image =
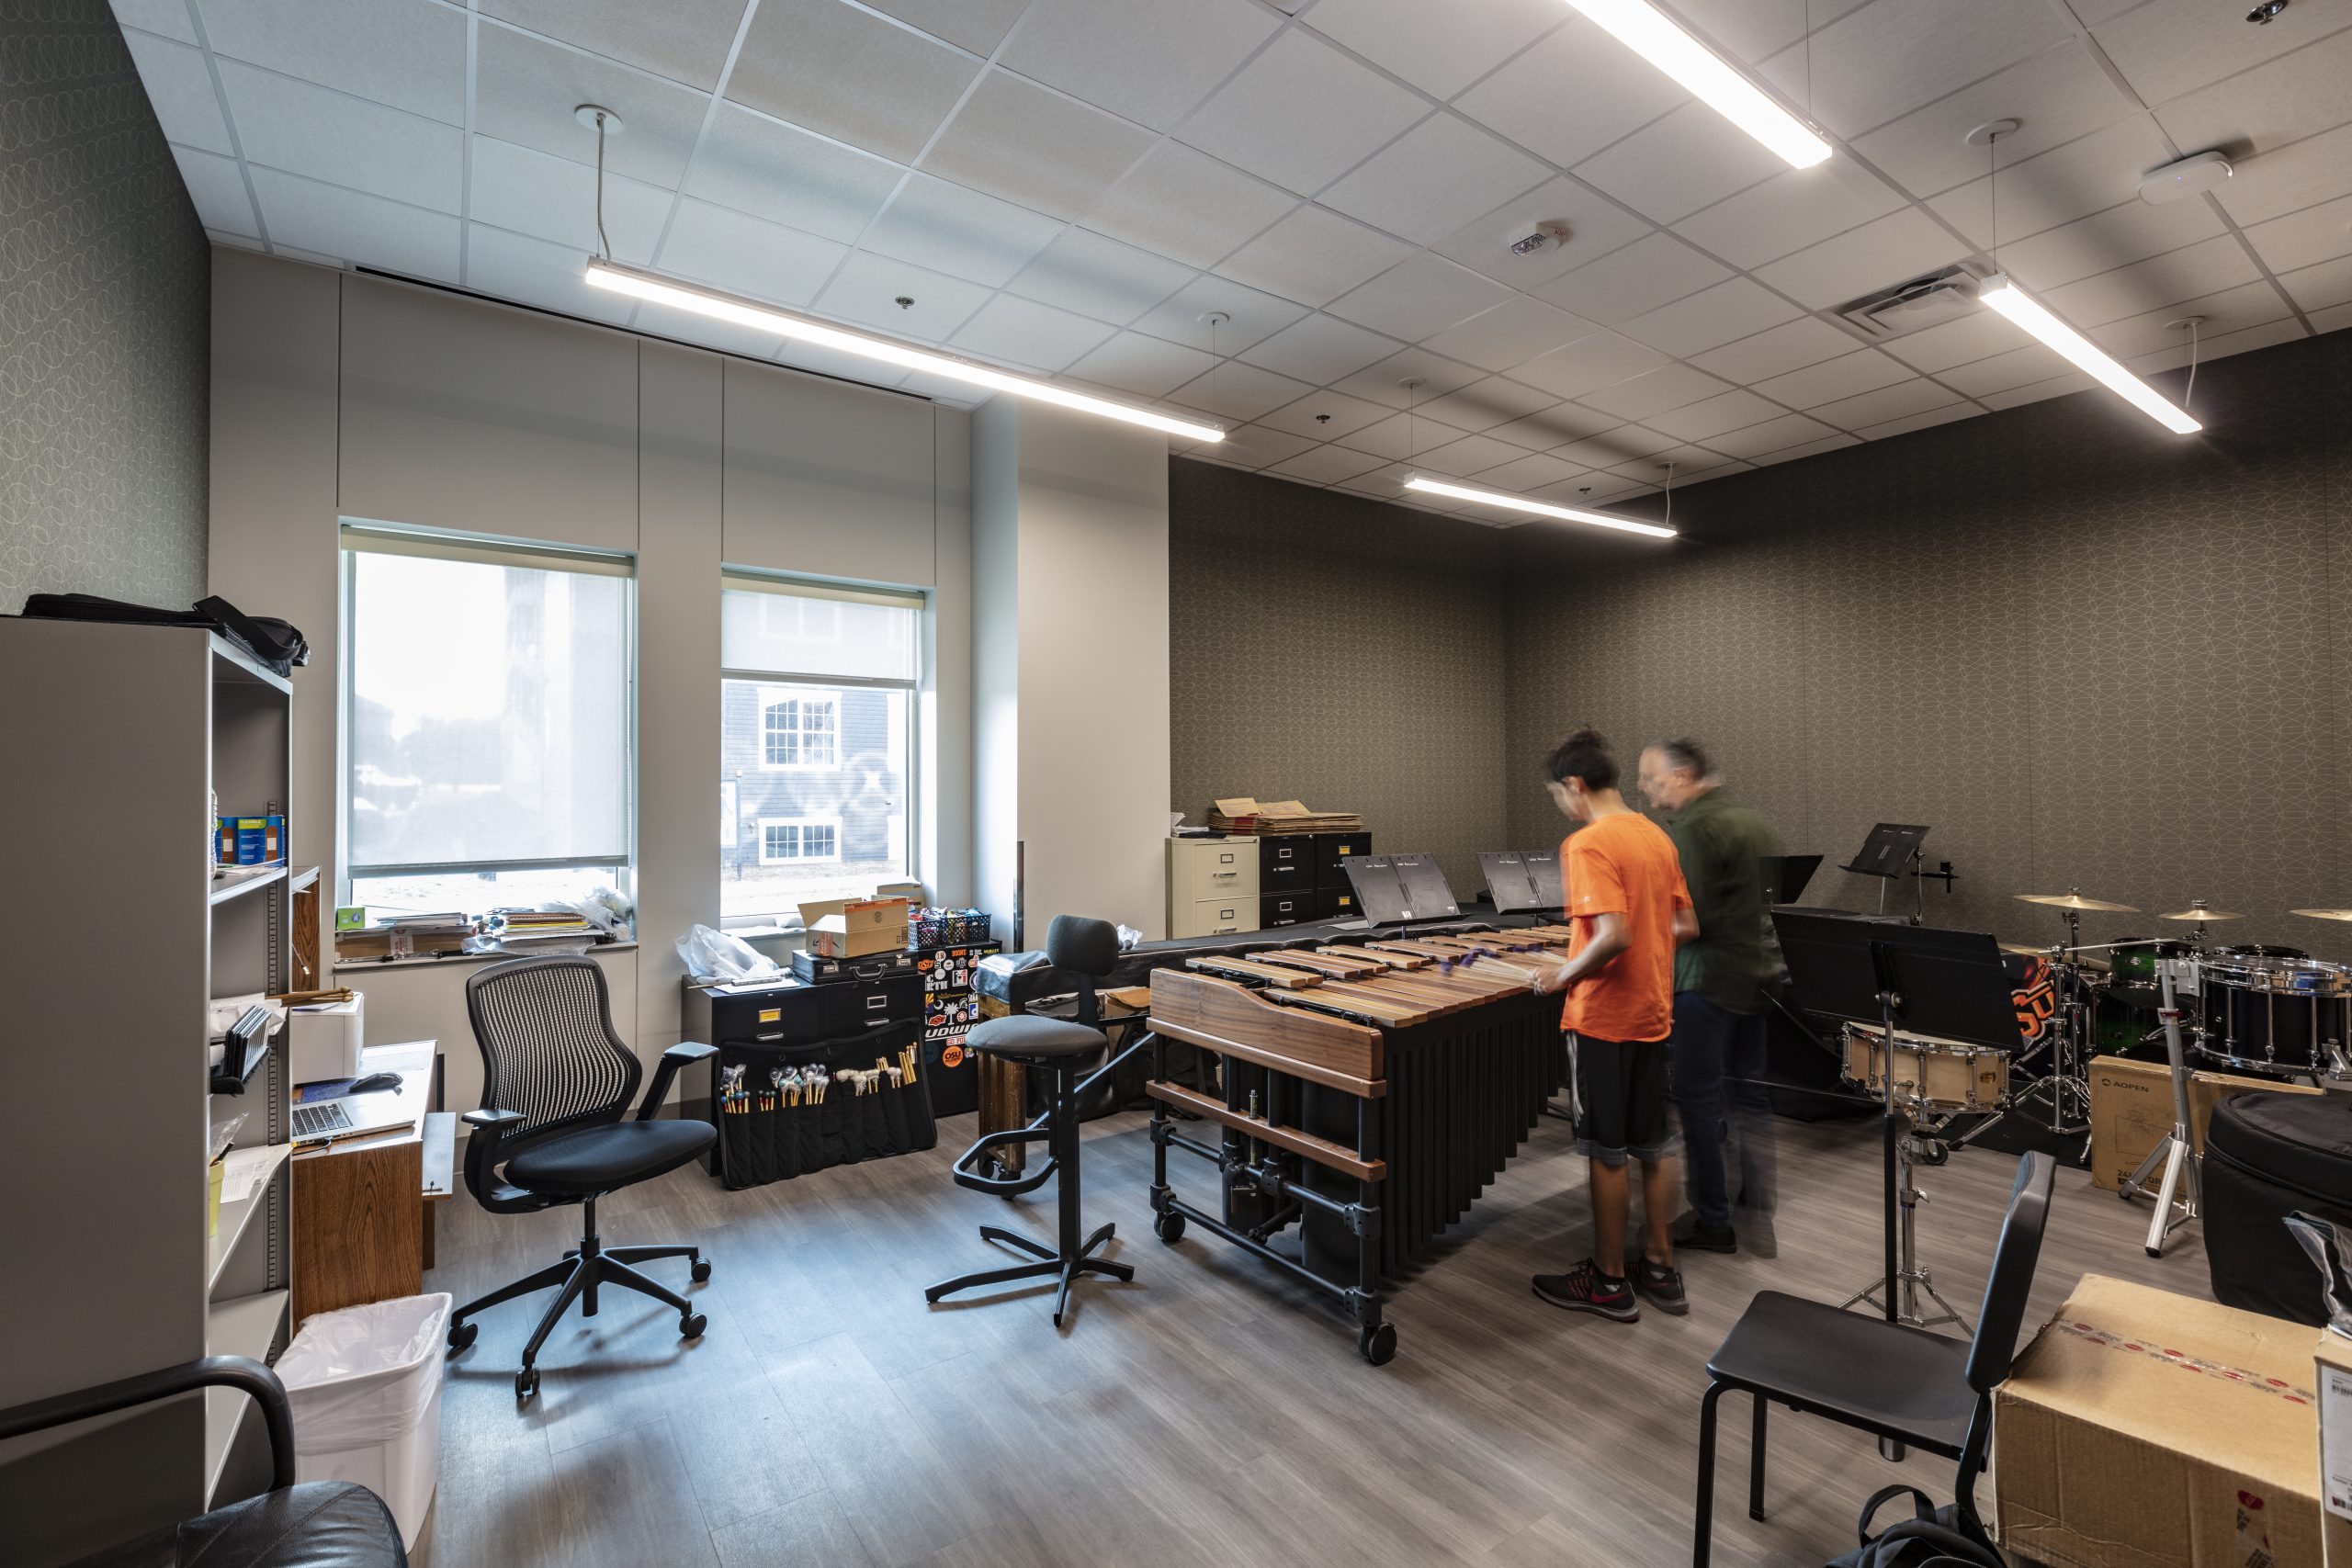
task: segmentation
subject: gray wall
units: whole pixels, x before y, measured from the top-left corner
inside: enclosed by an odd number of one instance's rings
[[[1504,534],[1477,525],[1181,458],[1170,460],[1170,643],[1172,768],[1170,809],[1199,824],[1215,798],[1240,794],[1363,814],[1376,850],[1435,853],[1461,895],[1478,888],[1476,852],[1509,846],[1504,815],[1505,671],[1518,655],[1506,637],[1502,581]],[[1545,826],[1529,841],[1556,843],[1558,827]]]
[[[52,0],[0,13],[0,78],[6,108],[0,133],[0,611],[14,613],[29,592],[84,592],[183,608],[205,592],[209,246],[106,0]]]
[[[2174,438],[2103,392],[2082,393],[1715,481],[1676,498],[1677,544],[1598,542],[1535,525],[1510,532],[1508,821],[1519,840],[1558,830],[1537,769],[1547,746],[1576,721],[1593,722],[1628,749],[1664,733],[1697,735],[1794,850],[1830,856],[1806,902],[1868,908],[1878,884],[1835,871],[1879,818],[1929,823],[1928,858],[1950,857],[1962,878],[1951,898],[1929,887],[1928,918],[2036,942],[2057,935],[2058,923],[2012,896],[2069,887],[2154,912],[2199,897],[2249,915],[2226,932],[2352,961],[2352,928],[2289,917],[2290,907],[2352,905],[2352,332],[2234,356],[2203,367],[2195,389],[2204,436]],[[2158,929],[2144,916],[2088,918],[2086,936],[2112,939]]]

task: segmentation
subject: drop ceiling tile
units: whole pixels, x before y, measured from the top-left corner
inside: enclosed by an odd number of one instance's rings
[[[1787,49],[1766,63],[1760,73],[1796,104],[1805,103],[1810,72],[1812,112],[1817,122],[1852,139],[2068,39],[2071,30],[2046,0],[1975,0],[1956,6],[1948,0],[1876,0],[1816,30],[1806,48]]]
[[[1434,243],[1506,199],[1530,192],[1550,177],[1546,166],[1452,114],[1436,114],[1422,121],[1321,193],[1319,202],[1421,245]]]
[[[902,166],[730,104],[722,103],[693,164],[686,194],[794,228],[848,243],[862,233],[905,175]]]
[[[1745,276],[1736,276],[1623,323],[1620,332],[1677,358],[1686,358],[1798,317],[1802,313],[1786,300]]]
[[[2308,311],[2308,316],[2313,329],[2316,333],[2327,333],[2352,327],[2352,302]]]
[[[1888,340],[1883,350],[1922,373],[1932,375],[1951,367],[2011,350],[2026,335],[2015,323],[1993,310],[1980,309],[1939,325]]]
[[[1001,294],[987,303],[948,340],[950,346],[982,358],[1050,373],[1060,371],[1102,344],[1115,330],[1100,322],[1027,299]]]
[[[2352,78],[2352,29],[2346,29],[2269,63],[2159,107],[2156,117],[2185,151],[2218,146],[2231,148],[2233,157],[2249,150],[2263,155],[2314,133],[2352,120],[2352,105],[2347,105],[2343,83]],[[2247,31],[2277,31],[2277,24],[2268,28],[2243,28]]]
[[[1813,417],[1849,431],[1861,426],[1883,423],[1958,401],[1958,395],[1930,380],[1917,378],[1807,410]]]
[[[1306,315],[1306,308],[1212,275],[1197,278],[1132,323],[1136,330],[1222,356],[1234,355]],[[1229,319],[1213,328],[1199,318],[1209,312],[1221,312]]]
[[[1159,131],[1174,126],[1271,35],[1279,22],[1245,0],[1189,0],[1183,5],[1103,5],[1101,0],[1036,0],[1021,29],[999,59],[1004,67]]]
[[[201,51],[135,30],[123,35],[150,104],[168,141],[224,156],[233,155],[225,121]]]
[[[1732,276],[1731,270],[1668,234],[1654,233],[1532,290],[1538,298],[1589,320],[1613,326]]]
[[[141,30],[194,46],[198,40],[185,0],[111,0],[111,8],[116,21],[123,28]]]
[[[1071,375],[1125,392],[1147,398],[1160,398],[1204,373],[1215,361],[1204,352],[1130,331],[1123,331],[1069,367]]]
[[[2301,48],[2327,22],[2288,16],[2282,25],[2247,26],[2245,9],[2188,0],[2153,0],[2093,27],[2092,35],[2144,102],[2160,104]]]
[[[1988,407],[1997,411],[2054,397],[2098,389],[2099,384],[2087,375],[2078,372],[2070,373],[2046,381],[1988,395],[1981,400]]]
[[[1259,423],[1328,443],[1392,417],[1392,411],[1386,406],[1328,390],[1318,390],[1304,396],[1295,402],[1261,418]]]
[[[1690,101],[1575,167],[1574,175],[1655,221],[1670,224],[1786,169],[1788,165],[1708,106]]]
[[[994,288],[1001,287],[1024,267],[1061,231],[1061,225],[1042,214],[921,173],[913,174],[862,240],[861,248]]]
[[[203,6],[207,39],[214,53],[458,126],[465,119],[467,21],[462,12],[422,0],[212,0]]]
[[[1317,311],[1244,351],[1240,357],[1251,364],[1294,377],[1315,386],[1328,385],[1403,349],[1405,344]]]
[[[1734,465],[1735,460],[1703,446],[1686,444],[1673,446],[1619,466],[1611,470],[1623,476],[1662,487],[1669,476],[1665,470],[1672,466],[1671,479],[1679,484],[1697,476]]]
[[[1575,181],[1556,178],[1470,222],[1430,249],[1515,289],[1530,290],[1651,233],[1650,225]],[[1565,222],[1568,231],[1566,241],[1523,254],[1514,254],[1510,246],[1532,231],[1536,222]]]
[[[488,137],[474,138],[469,214],[477,221],[570,249],[575,274],[585,254],[600,249],[595,216],[596,177],[594,170],[560,158]],[[603,216],[615,257],[640,265],[648,263],[675,199],[673,192],[608,174],[605,182]]]
[[[763,0],[748,30],[728,84],[728,96],[778,118],[906,164],[916,158],[978,73],[978,62],[941,43],[837,0]]]
[[[1384,457],[1327,444],[1313,448],[1272,466],[1266,471],[1282,477],[1317,484],[1331,484],[1386,465]]]
[[[951,333],[989,298],[989,289],[889,257],[858,250],[851,254],[818,297],[814,308],[824,314],[879,329],[890,334],[939,343]],[[902,310],[895,302],[900,296],[914,299],[915,305]]]
[[[1999,255],[2004,268],[2031,289],[2043,293],[2068,282],[2138,260],[2163,254],[2225,231],[2209,202],[2186,200],[2157,206],[2133,198],[2104,212],[2004,245]]]
[[[2245,231],[2262,261],[2276,273],[2296,270],[2352,253],[2352,197],[2346,197],[2256,225]]]
[[[2101,348],[2127,363],[2153,354],[2176,351],[2184,364],[2189,339],[2186,330],[2174,330],[2169,323],[2193,314],[2207,318],[2197,328],[2200,353],[2216,338],[2259,327],[2290,315],[2291,307],[2276,284],[2266,278],[2199,298],[2181,301],[2150,312],[2109,322],[2086,334]]]
[[[1690,101],[1681,88],[1589,19],[1554,6],[1568,21],[1461,96],[1456,107],[1544,158],[1564,166],[1578,163]],[[1423,6],[1431,19],[1455,20],[1460,6]]]
[[[171,151],[201,223],[209,230],[252,237],[259,233],[251,199],[241,171],[234,160],[185,147],[174,146]]]
[[[596,135],[575,119],[573,108],[582,103],[601,103],[624,113],[625,134],[606,140],[606,171],[675,190],[706,118],[709,97],[682,86],[656,81],[605,61],[492,24],[480,24],[476,39],[474,130],[479,133],[593,166],[596,158]]]
[[[1411,246],[1318,207],[1303,205],[1216,265],[1216,274],[1311,306],[1321,306],[1382,273],[1414,253]]]
[[[1762,467],[1814,456],[1844,447],[1862,445],[1860,438],[1849,434],[1841,434],[1758,457],[1751,460],[1754,466]]]
[[[1188,118],[1175,133],[1182,141],[1305,196],[1316,192],[1424,116],[1426,104],[1304,30],[1285,31]]]
[[[1967,403],[1956,403],[1871,425],[1860,427],[1856,433],[1868,440],[1878,440],[1973,416],[1982,411]]]
[[[1329,304],[1332,313],[1404,340],[1418,343],[1509,299],[1511,291],[1491,279],[1442,258],[1424,253],[1416,254]]]
[[[1566,399],[1575,399],[1670,364],[1668,355],[1617,333],[1603,330],[1512,368],[1510,378]]]
[[[1937,378],[1951,389],[1973,399],[2063,375],[2070,367],[2069,362],[2039,342],[2030,340],[2001,354],[1948,369]]]
[[[1803,409],[1849,397],[1911,378],[1912,372],[1874,349],[1863,349],[1753,385],[1752,390],[1791,408]]]
[[[807,305],[844,258],[846,246],[693,199],[681,201],[660,255],[660,268],[699,278],[724,289],[791,306]],[[906,331],[914,325],[910,316],[895,330]]]
[[[1170,140],[1154,146],[1081,220],[1083,226],[1193,266],[1210,266],[1297,205],[1295,197],[1181,143]]]
[[[1831,306],[1947,265],[1963,254],[1962,246],[1924,213],[1908,208],[1756,270],[1756,277],[1815,310]]]
[[[1522,450],[1487,437],[1473,434],[1420,454],[1418,462],[1440,474],[1457,479],[1464,479],[1484,469],[1496,467],[1524,456]]]
[[[365,257],[370,265],[408,276],[455,283],[459,272],[459,224],[457,219],[266,168],[250,169],[264,221],[274,247],[292,247],[331,258]]]
[[[454,126],[230,61],[220,61],[220,76],[247,161],[438,212],[456,214],[462,209],[464,133]]]
[[[2352,257],[2329,262],[2280,276],[2278,281],[2304,311],[2315,312],[2352,301]]]
[[[1500,377],[1491,377],[1433,397],[1423,397],[1419,411],[1446,423],[1467,431],[1483,432],[1523,418],[1553,406],[1558,400],[1546,393]]]
[[[1216,458],[1240,467],[1261,468],[1287,459],[1317,446],[1315,442],[1285,433],[1256,425],[1246,425],[1227,433],[1226,440],[1199,454],[1205,456],[1214,451]]]
[[[1865,0],[1814,0],[1795,7],[1750,0],[1674,0],[1671,9],[1696,34],[1736,60],[1753,65],[1767,59],[1803,37],[1807,28],[1820,28],[1862,4]]]
[[[2020,128],[1999,141],[2002,166],[2013,167],[2078,137],[2135,114],[2139,107],[2119,91],[2089,51],[2072,41],[2040,53],[1856,140],[1854,150],[1917,197],[1928,197],[1984,175],[1988,163],[1987,149],[1965,145],[1967,132],[2002,117],[2018,119]]]
[[[1576,464],[1547,454],[1528,454],[1478,473],[1475,478],[1478,484],[1518,492],[1528,492],[1545,486],[1558,484],[1589,471]]]
[[[2199,364],[2309,336],[2301,322],[2283,314],[2269,322],[2203,338],[2199,344]],[[2128,367],[2143,377],[2157,378],[2160,390],[2177,400],[2184,391],[2182,377],[2167,374],[2182,369],[2188,362],[2188,349],[2185,344],[2176,344],[2168,347],[2127,360]]]
[[[1400,410],[1418,409],[1450,392],[1484,378],[1478,370],[1419,348],[1410,348],[1334,384],[1333,389]],[[1420,383],[1410,389],[1401,384],[1408,378]]]
[[[2043,304],[2079,331],[2116,320],[2254,280],[2260,273],[2236,236],[2226,234],[2069,284],[2041,296]]]
[[[1849,160],[1835,158],[1806,170],[1790,169],[1676,223],[1679,234],[1736,266],[1750,268],[1844,231],[1905,205],[1904,196]]]
[[[1791,413],[1707,438],[1710,447],[1735,458],[1750,459],[1796,445],[1837,434],[1831,427],[1806,415]]]
[[[1581,476],[1547,489],[1539,498],[1570,507],[1600,506],[1653,492],[1657,487],[1641,483],[1604,471]]]
[[[1314,389],[1295,379],[1235,361],[1227,361],[1171,394],[1174,401],[1230,420],[1251,420],[1289,404]]]
[[[1092,207],[1157,138],[1135,124],[998,70],[988,71],[922,160],[924,170],[1054,217],[1070,220]]]
[[[481,12],[708,92],[714,89],[743,11],[742,0],[667,0],[660,6],[647,6],[637,0],[479,0]]]
[[[1648,416],[1646,422],[1651,427],[1687,441],[1713,444],[1714,437],[1781,416],[1786,411],[1780,405],[1746,389],[1735,389],[1665,412]]]
[[[1192,268],[1082,229],[1067,229],[1006,287],[1012,292],[1115,324],[1127,324],[1197,276]]]
[[[1409,460],[1419,454],[1460,439],[1465,433],[1418,414],[1395,413],[1385,419],[1337,438],[1338,444],[1357,450],[1374,453],[1393,460]]]
[[[579,251],[477,222],[468,225],[464,283],[469,288],[504,299],[545,308],[580,318],[626,327],[636,301],[584,283]],[[768,339],[770,348],[779,340]]]
[[[1533,451],[1550,451],[1617,427],[1624,423],[1614,416],[1564,400],[1538,412],[1487,430],[1483,434]]]
[[[2136,198],[2137,185],[2146,172],[2170,160],[2172,155],[2152,117],[2142,114],[2120,120],[2064,146],[2011,165],[2005,157],[1997,175],[1999,236],[2004,249],[2022,238]],[[1982,176],[1934,198],[1928,206],[1981,248],[1990,249],[1993,239],[1988,178]]]
[[[993,51],[1021,16],[1028,0],[867,0],[873,6],[962,49],[984,55]]]
[[[1557,0],[1500,0],[1473,7],[1433,6],[1423,0],[1323,0],[1305,17],[1307,26],[1439,99],[1448,99],[1560,24],[1566,12]]]
[[[1600,330],[1595,323],[1523,295],[1516,295],[1501,303],[1425,340],[1430,350],[1492,371],[1503,371]]]
[[[2352,192],[2352,123],[2257,155],[2237,164],[2232,177],[2214,195],[2233,220],[2244,226],[2258,223]]]
[[[1643,420],[1728,389],[1725,383],[1693,367],[1673,364],[1588,394],[1577,400],[1586,405],[1619,414],[1630,420]]]
[[[1691,364],[1741,386],[1750,384],[1855,351],[1857,340],[1841,329],[1817,318],[1803,317],[1751,336],[1692,356]]]
[[[1600,468],[1614,468],[1630,461],[1668,450],[1681,444],[1680,439],[1630,423],[1600,434],[1556,449],[1552,455],[1566,460]]]

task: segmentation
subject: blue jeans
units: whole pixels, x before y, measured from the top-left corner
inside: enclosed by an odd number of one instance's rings
[[[1766,1088],[1766,1020],[1763,1014],[1736,1015],[1692,990],[1675,994],[1669,1058],[1669,1091],[1681,1118],[1690,1201],[1702,1221],[1712,1225],[1729,1226],[1732,1213],[1724,1149],[1728,1131],[1737,1132],[1742,1206],[1767,1211],[1774,1206],[1774,1154],[1770,1106]]]

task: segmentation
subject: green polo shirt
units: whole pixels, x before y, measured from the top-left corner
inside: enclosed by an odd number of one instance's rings
[[[1668,824],[1693,903],[1700,935],[1677,952],[1674,984],[1677,992],[1696,991],[1719,1006],[1742,1016],[1761,1011],[1767,1004],[1760,989],[1771,973],[1759,860],[1771,850],[1770,834],[1755,812],[1735,802],[1718,786],[1693,798]]]

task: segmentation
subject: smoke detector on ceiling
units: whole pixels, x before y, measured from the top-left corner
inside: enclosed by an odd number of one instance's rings
[[[1973,311],[1976,305],[1975,285],[1984,274],[1966,262],[1864,296],[1836,308],[1835,314],[1870,340],[1888,339],[1939,325]]]
[[[2233,171],[2230,161],[2219,151],[2206,151],[2149,171],[2139,183],[2138,193],[2142,200],[2154,205],[2168,204],[2221,186],[2232,177]]]
[[[1536,220],[1515,225],[1506,243],[1511,254],[1523,256],[1564,245],[1568,236],[1568,224],[1558,220]]]

